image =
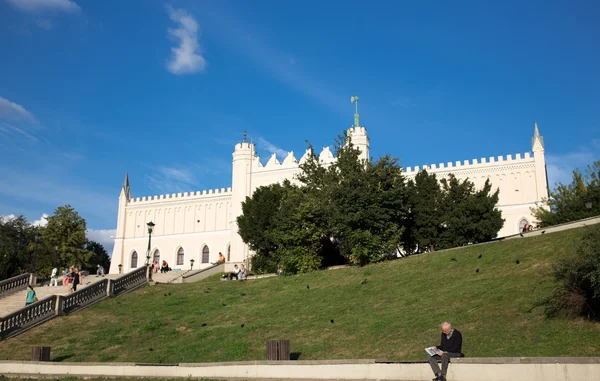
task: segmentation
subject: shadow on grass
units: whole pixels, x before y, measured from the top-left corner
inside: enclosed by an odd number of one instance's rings
[[[292,352],[290,355],[290,360],[298,360],[300,357],[302,353],[303,352]]]
[[[55,362],[61,362],[66,360],[74,356],[72,354],[68,354],[66,355],[58,356],[53,359],[52,361]]]

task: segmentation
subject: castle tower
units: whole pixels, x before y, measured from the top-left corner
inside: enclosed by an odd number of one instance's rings
[[[532,151],[534,156],[536,176],[537,199],[540,200],[549,196],[548,191],[548,184],[546,168],[544,142],[543,138],[539,133],[537,122],[534,122],[534,135],[532,139]]]
[[[352,127],[348,130],[348,135],[351,139],[353,145],[361,151],[360,159],[367,161],[370,159],[369,148],[369,139],[367,135],[366,128],[360,126],[360,118],[358,110],[358,102],[359,98],[356,96],[351,96],[351,103],[356,103],[356,112],[354,115],[354,123]]]
[[[110,274],[117,274],[119,270],[118,266],[121,264],[125,268],[124,245],[126,218],[126,208],[131,197],[131,194],[128,174],[127,172],[120,193],[119,198],[118,215],[116,233],[112,255],[110,269]]]
[[[247,197],[251,196],[251,180],[252,162],[254,158],[255,149],[254,144],[246,142],[246,132],[244,132],[244,137],[243,142],[236,144],[233,154],[232,171],[232,185],[231,214],[229,218],[231,233],[231,262],[240,262],[246,260],[249,254],[247,245],[242,240],[238,232],[237,217],[242,215],[242,203]]]

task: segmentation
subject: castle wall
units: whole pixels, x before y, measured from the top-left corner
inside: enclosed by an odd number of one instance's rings
[[[158,249],[160,253],[160,260],[166,260],[172,268],[189,269],[191,258],[195,259],[194,268],[202,268],[217,260],[219,251],[226,256],[231,242],[231,188],[205,191],[137,198],[128,200],[127,205],[118,214],[124,214],[122,231],[117,231],[111,266],[112,272],[118,271],[118,264],[122,264],[124,272],[131,270],[131,257],[134,250],[138,255],[137,267],[145,265],[148,241],[147,222],[154,221],[155,227],[152,236],[151,262],[154,257],[154,252]],[[209,261],[202,264],[202,251],[206,245],[209,250]],[[177,254],[180,248],[184,249],[183,266],[177,263]]]
[[[138,253],[137,267],[145,265],[148,240],[146,223],[151,220],[156,224],[152,239],[151,262],[157,249],[160,253],[160,260],[166,259],[171,268],[189,269],[191,258],[195,261],[194,268],[202,268],[217,260],[219,251],[223,253],[230,263],[246,261],[251,254],[239,235],[236,219],[242,212],[241,204],[259,187],[287,180],[298,183],[296,176],[300,171],[300,166],[308,157],[308,151],[298,160],[291,151],[285,158],[278,158],[274,153],[264,165],[255,153],[253,144],[245,141],[236,145],[233,153],[232,188],[138,198],[131,198],[127,176],[120,196],[117,229],[111,264],[111,273],[118,272],[118,265],[122,263],[124,272],[131,270],[132,253]],[[469,179],[479,188],[490,178],[493,190],[500,189],[498,208],[502,211],[505,222],[498,236],[504,236],[517,233],[521,222],[535,223],[530,208],[536,206],[548,193],[545,168],[543,140],[539,134],[536,123],[532,145],[533,155],[529,153],[512,155],[427,165],[423,167],[442,178],[452,173],[460,180]],[[361,150],[361,159],[369,158],[369,140],[364,127],[353,127],[348,131],[354,145]],[[324,147],[318,155],[319,162],[327,166],[336,160],[329,147]],[[421,168],[417,167],[406,167],[404,174],[408,179],[413,178]],[[209,260],[202,264],[202,252],[205,247],[209,247]],[[177,264],[178,251],[182,248],[184,253],[182,266]]]

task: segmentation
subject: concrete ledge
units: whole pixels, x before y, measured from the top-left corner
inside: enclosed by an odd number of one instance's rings
[[[88,363],[66,363],[11,361],[0,361],[0,374],[6,376],[43,377],[67,375],[77,377],[140,377],[234,379],[244,380],[251,379],[274,380],[340,380],[378,380],[423,381],[432,379],[432,373],[428,363],[377,363],[384,360],[334,360],[330,361],[287,361],[277,362],[255,361],[224,363],[183,364]],[[600,358],[499,358],[453,359],[448,372],[448,380],[475,381],[598,381],[600,373]]]

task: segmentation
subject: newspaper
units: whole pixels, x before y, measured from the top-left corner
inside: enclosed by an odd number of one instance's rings
[[[441,356],[443,353],[441,350],[436,347],[427,347],[429,348],[425,348],[425,350],[430,356],[434,356],[437,355]]]

